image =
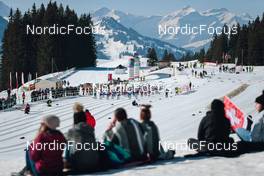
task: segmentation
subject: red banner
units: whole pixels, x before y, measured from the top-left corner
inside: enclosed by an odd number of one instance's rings
[[[243,128],[245,123],[245,116],[243,112],[226,96],[224,98],[225,109],[226,117],[230,120],[232,129],[235,130],[238,128]]]
[[[108,81],[112,81],[112,74],[108,74]]]

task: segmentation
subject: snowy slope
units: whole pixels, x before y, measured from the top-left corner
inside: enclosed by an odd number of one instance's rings
[[[215,98],[220,98],[245,83],[251,84],[245,91],[233,99],[246,113],[252,114],[254,111],[254,103],[255,97],[261,93],[264,86],[264,80],[263,75],[264,71],[263,67],[258,67],[254,73],[243,73],[238,75],[225,73],[217,73],[215,68],[205,68],[210,73],[214,70],[217,74],[210,79],[198,79],[191,76],[188,69],[185,74],[177,74],[176,77],[150,80],[150,83],[159,82],[171,86],[183,85],[192,80],[195,87],[196,92],[176,96],[172,95],[168,98],[164,98],[164,94],[147,97],[139,98],[139,103],[150,103],[153,105],[152,112],[154,121],[158,124],[162,141],[169,141],[184,142],[190,137],[195,137],[200,120],[204,115],[210,102]],[[55,114],[59,116],[62,122],[60,129],[65,133],[72,125],[72,104],[77,101],[82,103],[90,110],[97,120],[96,133],[96,138],[101,139],[103,133],[115,108],[120,107],[127,108],[129,117],[138,119],[139,113],[139,109],[131,105],[131,100],[125,97],[118,100],[95,99],[91,97],[76,97],[74,98],[66,98],[59,101],[55,101],[53,107],[48,108],[45,103],[36,103],[32,104],[32,111],[30,115],[26,115],[20,110],[5,112],[0,112],[0,159],[0,164],[1,176],[9,175],[10,171],[16,171],[23,167],[24,163],[24,152],[25,142],[32,139],[35,135],[38,128],[41,117],[47,114]],[[209,158],[205,159],[199,158],[193,160],[180,158],[185,151],[177,151],[177,156],[174,160],[127,170],[114,170],[101,174],[126,175],[137,175],[141,174],[148,175],[176,175],[191,176],[194,172],[199,176],[209,175],[216,176],[231,174],[235,176],[248,175],[261,175],[263,167],[262,157],[264,157],[264,153],[256,154],[249,154],[236,158],[231,159],[223,158]],[[155,72],[157,74],[165,74],[171,73],[171,69],[165,69]],[[20,138],[25,136],[25,139]],[[100,73],[96,70],[95,72]]]
[[[108,59],[112,60],[120,58],[124,55],[132,55],[136,52],[141,55],[145,56],[149,48],[155,48],[158,58],[162,57],[165,49],[174,54],[177,59],[181,58],[186,52],[186,49],[179,48],[173,45],[150,37],[146,37],[140,34],[131,28],[128,28],[119,23],[112,17],[104,17],[94,23],[96,27],[103,29],[103,34],[99,34],[95,35],[97,44],[97,55],[99,59]]]

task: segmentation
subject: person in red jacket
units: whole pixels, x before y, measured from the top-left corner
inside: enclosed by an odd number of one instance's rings
[[[27,148],[26,153],[26,167],[20,172],[29,173],[35,176],[58,176],[63,175],[63,158],[62,156],[64,148],[60,146],[66,146],[66,140],[64,136],[60,131],[56,129],[59,125],[60,121],[58,117],[53,115],[49,115],[44,117],[41,124],[39,131],[36,137],[32,142]]]
[[[87,124],[93,128],[95,128],[96,123],[95,119],[87,109],[84,112],[84,107],[81,103],[77,102],[75,102],[73,107],[74,115],[73,114],[74,123],[72,124],[78,124],[80,122],[86,121]]]
[[[87,108],[85,112],[86,118],[86,123],[92,127],[93,128],[95,128],[96,124],[96,121],[93,115],[90,113],[88,109]]]

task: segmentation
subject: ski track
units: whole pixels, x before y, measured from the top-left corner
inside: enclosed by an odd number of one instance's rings
[[[39,125],[40,118],[36,120],[36,116],[34,115],[29,116],[25,115],[23,120],[22,120],[13,127],[11,123],[9,127],[7,124],[3,125],[5,128],[0,128],[1,134],[0,132],[1,139],[0,137],[0,142],[5,142],[9,140],[10,139],[18,138],[23,136],[26,135],[30,136],[33,133],[37,133],[35,132],[39,129],[37,128],[32,128],[32,126],[36,127],[40,126]],[[95,117],[98,124],[98,122],[102,119],[113,113],[113,109],[119,107],[126,107],[131,104],[131,99],[125,98],[122,99],[109,102],[101,103],[99,99],[91,99],[83,101],[78,101],[81,102],[86,107],[90,107],[89,109]],[[68,109],[72,109],[73,101],[72,103],[68,103],[69,106],[61,106],[64,108],[56,107],[48,111],[48,113],[55,114],[60,117],[62,117],[61,119],[61,123],[64,123],[66,121],[70,121],[69,125],[64,126],[59,129],[66,132],[72,125],[72,112]],[[26,147],[25,142],[16,143],[16,140],[14,144],[6,146],[1,146],[0,149],[0,153],[12,152],[18,150],[22,150]],[[30,130],[24,131],[29,128]],[[14,130],[9,130],[9,129],[13,129]],[[59,111],[56,109],[60,109]],[[6,142],[8,143],[10,144],[10,142]],[[9,135],[12,134],[12,136]],[[104,105],[109,105],[107,106]]]

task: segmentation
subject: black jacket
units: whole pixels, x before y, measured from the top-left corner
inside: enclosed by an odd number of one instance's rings
[[[198,133],[198,139],[199,141],[203,141],[215,143],[220,142],[229,142],[230,140],[229,136],[231,132],[231,126],[230,122],[224,115],[224,113],[215,112],[211,111],[212,112],[207,112],[206,116],[204,117],[200,123]]]
[[[99,143],[96,142],[95,136],[94,129],[88,125],[84,122],[80,122],[73,127],[75,128],[70,129],[68,132],[67,138],[68,142],[72,143],[73,145],[69,147],[68,153],[67,154],[68,156],[66,157],[69,161],[72,166],[73,169],[77,171],[92,171],[96,169],[99,165],[99,153],[100,147]],[[81,149],[80,148],[80,144],[82,144]]]
[[[74,113],[74,124],[77,124],[81,122],[86,122],[86,116],[85,112],[77,112],[79,113]]]

